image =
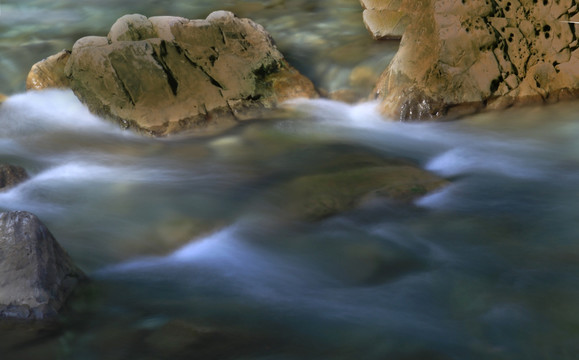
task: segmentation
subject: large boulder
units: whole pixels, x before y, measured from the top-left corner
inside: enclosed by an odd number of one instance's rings
[[[35,215],[25,212],[5,212],[0,214],[0,317],[27,319],[42,319],[54,317],[61,308],[77,283],[85,278],[83,272],[73,264],[72,260],[60,246],[46,227]]]
[[[239,122],[259,115],[263,109],[269,109],[286,100],[299,97],[318,97],[317,93],[312,83],[286,62],[263,27],[248,19],[237,18],[232,12],[218,11],[211,14],[204,20],[190,20],[178,17],[146,17],[142,15],[126,15],[119,19],[112,27],[107,37],[85,37],[76,42],[66,63],[64,73],[76,95],[93,113],[116,120],[124,127],[155,136],[162,136],[187,130],[203,133],[221,131],[235,125]],[[36,65],[32,69],[56,68],[59,77],[62,58],[45,66]]]
[[[27,173],[25,169],[19,166],[12,165],[6,164],[0,164],[0,191],[6,190],[12,187],[21,183],[29,178]]]
[[[579,46],[575,21],[579,20],[578,8],[574,0],[546,0],[542,1],[518,0],[425,0],[421,1],[403,0],[399,10],[410,14],[413,20],[407,26],[398,52],[376,86],[375,96],[382,101],[383,112],[391,117],[404,120],[429,119],[459,116],[477,111],[485,107],[502,108],[516,104],[534,102],[552,102],[579,96]]]

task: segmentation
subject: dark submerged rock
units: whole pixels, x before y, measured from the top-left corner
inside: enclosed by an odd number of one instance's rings
[[[33,214],[26,212],[5,212],[0,214],[0,317],[23,319],[43,319],[55,317],[79,281],[86,279],[82,271],[76,267],[67,253],[63,250],[43,223]]]
[[[271,190],[273,201],[281,206],[291,217],[309,221],[320,220],[355,208],[365,202],[378,198],[387,199],[400,203],[409,203],[418,198],[446,186],[449,182],[407,161],[383,157],[370,151],[339,144],[329,146],[304,148],[292,156],[296,162],[306,156],[311,162],[315,159],[316,167],[306,168],[304,173],[287,181]]]
[[[25,181],[29,178],[27,173],[25,169],[19,166],[12,165],[6,164],[0,164],[0,191],[8,189]]]

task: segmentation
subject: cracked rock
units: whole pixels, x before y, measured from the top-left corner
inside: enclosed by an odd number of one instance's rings
[[[203,20],[189,20],[184,18],[167,16],[150,18],[136,14],[123,16],[113,25],[107,37],[84,37],[75,43],[64,70],[74,94],[95,114],[118,121],[123,127],[154,136],[162,136],[187,131],[202,134],[221,132],[236,125],[240,121],[259,116],[264,109],[274,108],[279,102],[298,97],[314,98],[318,95],[312,83],[286,62],[263,27],[248,19],[241,19],[227,11],[216,11]]]
[[[413,18],[406,28],[398,52],[380,79],[375,89],[375,97],[381,100],[384,114],[396,119],[407,120],[421,120],[460,116],[487,108],[497,109],[519,104],[555,101],[579,97],[579,53],[577,24],[572,23],[578,17],[575,0],[545,0],[537,1],[507,0],[427,0],[421,1],[401,0],[399,8]]]

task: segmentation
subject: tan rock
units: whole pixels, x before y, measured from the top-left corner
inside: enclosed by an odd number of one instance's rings
[[[202,134],[220,132],[237,125],[239,121],[259,116],[264,110],[274,108],[280,102],[298,97],[317,97],[318,93],[311,82],[287,63],[264,28],[248,19],[241,19],[227,11],[216,11],[202,21],[168,16],[148,18],[142,15],[127,15],[119,19],[112,27],[107,37],[85,37],[75,43],[64,71],[70,82],[70,86],[80,100],[94,113],[118,121],[123,127],[154,136],[161,136],[186,131]]]
[[[491,108],[502,108],[513,105],[539,101],[551,102],[573,97],[579,87],[579,50],[576,33],[566,21],[574,16],[573,0],[536,2],[511,0],[497,0],[495,6],[484,0],[427,0],[419,2],[403,0],[399,8],[414,19],[406,28],[399,50],[387,69],[381,76],[375,89],[375,97],[382,100],[382,109],[385,114],[393,118],[405,120],[431,119],[460,116],[483,109],[487,104]]]
[[[402,4],[402,0],[360,0],[364,9],[363,16],[363,20],[366,27],[375,39],[399,39],[402,35],[406,27],[410,21],[410,17],[404,12],[400,10]]]
[[[33,65],[27,77],[26,84],[26,90],[38,90],[46,88],[68,88],[70,84],[69,80],[64,73],[65,66],[70,56],[70,52],[65,50],[62,51],[43,60]]]
[[[0,94],[0,104],[2,104],[8,97],[5,95],[1,93]]]

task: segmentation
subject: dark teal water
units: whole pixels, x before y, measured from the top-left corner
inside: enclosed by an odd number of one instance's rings
[[[299,110],[284,118],[250,123],[220,137],[158,140],[137,137],[89,114],[69,91],[53,91],[19,94],[3,82],[3,91],[14,94],[0,108],[0,160],[25,166],[32,179],[0,196],[1,210],[28,210],[38,215],[80,266],[95,280],[92,286],[76,297],[56,328],[36,329],[0,324],[0,359],[388,359],[519,360],[576,359],[578,354],[579,252],[577,225],[579,192],[579,103],[572,103],[478,115],[458,122],[430,124],[405,124],[385,121],[374,112],[373,104],[350,105],[322,100],[287,104],[288,108]],[[302,222],[285,216],[285,200],[280,184],[321,165],[320,153],[346,154],[354,151],[409,160],[450,180],[451,185],[408,206],[375,199],[351,211],[317,222]],[[217,3],[106,2],[78,5],[39,2],[2,3],[1,26],[7,26],[8,18],[22,28],[3,38],[18,43],[17,34],[30,37],[27,26],[54,24],[54,37],[66,42],[78,32],[106,29],[117,13],[188,9],[193,13],[207,11]],[[318,28],[338,37],[350,28],[361,40],[366,34],[354,23],[339,26],[333,12],[306,2],[270,2],[275,6],[256,13],[271,23],[306,24],[304,34],[314,37]],[[335,1],[337,12],[348,18],[356,11],[356,1]],[[341,64],[325,57],[324,66],[348,74],[358,61]],[[26,12],[35,7],[46,15],[24,21]],[[308,69],[323,83],[331,81],[312,67]],[[326,25],[305,21],[306,16],[325,19]],[[10,78],[20,85],[18,66]],[[66,21],[79,15],[77,26]],[[31,51],[18,49],[32,59]]]

